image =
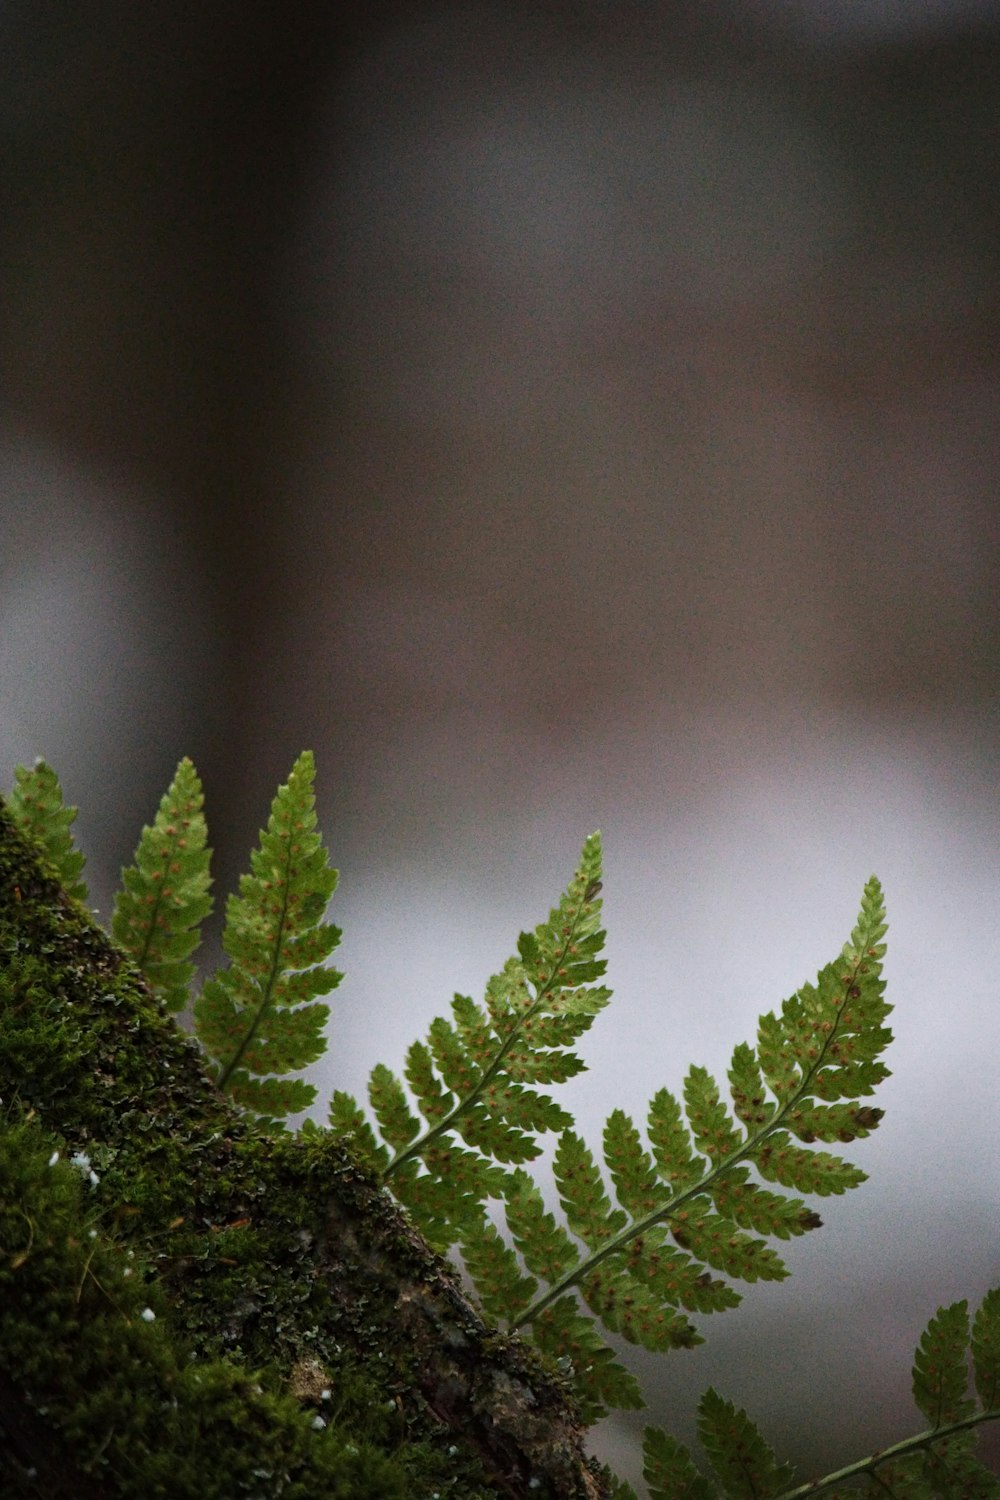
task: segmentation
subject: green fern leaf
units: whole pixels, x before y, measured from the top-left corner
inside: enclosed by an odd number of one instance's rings
[[[508,1226],[529,1271],[552,1284],[562,1278],[579,1263],[578,1250],[567,1233],[545,1209],[540,1191],[527,1173],[518,1168],[511,1174],[506,1190],[506,1215]]]
[[[928,1445],[923,1454],[923,1475],[933,1494],[951,1500],[975,1500],[979,1497],[996,1497],[1000,1492],[1000,1480],[983,1466],[975,1455],[976,1435],[971,1431],[949,1431],[948,1436]],[[883,1470],[878,1470],[878,1478],[882,1478]]]
[[[967,1302],[963,1300],[938,1310],[923,1333],[916,1351],[913,1369],[913,1395],[917,1406],[935,1428],[968,1416],[975,1408],[975,1404],[968,1394],[968,1377],[966,1363],[970,1340]]]
[[[647,1427],[644,1432],[643,1447],[643,1476],[648,1486],[649,1500],[715,1500],[715,1491],[696,1467],[686,1447],[659,1428]]]
[[[429,1048],[419,1041],[415,1041],[408,1050],[404,1075],[424,1118],[429,1121],[434,1122],[444,1119],[455,1107],[455,1096],[444,1089],[434,1069],[434,1060]]]
[[[585,1070],[585,1064],[573,1053],[561,1051],[546,1051],[533,1053],[528,1047],[510,1046],[506,1059],[506,1070],[511,1079],[519,1082],[548,1084],[565,1082]],[[535,1037],[543,1036],[547,1030],[544,1019],[534,1027]]]
[[[845,955],[821,972],[817,986],[804,986],[782,1009],[781,1018],[763,1018],[757,1054],[747,1043],[736,1047],[729,1073],[735,1116],[722,1101],[716,1082],[703,1067],[691,1067],[684,1084],[685,1111],[668,1090],[660,1090],[650,1104],[647,1126],[651,1155],[627,1114],[613,1111],[604,1130],[605,1160],[620,1207],[612,1205],[599,1166],[585,1144],[569,1129],[562,1134],[555,1156],[555,1176],[568,1228],[590,1253],[582,1254],[537,1199],[533,1206],[537,1240],[528,1269],[550,1284],[519,1317],[519,1326],[530,1326],[574,1286],[608,1328],[654,1349],[690,1345],[701,1337],[677,1308],[709,1313],[737,1305],[739,1294],[705,1267],[748,1282],[784,1279],[789,1272],[775,1250],[759,1234],[785,1240],[821,1226],[821,1218],[800,1199],[775,1193],[750,1179],[751,1166],[765,1179],[821,1195],[841,1193],[864,1179],[864,1173],[834,1156],[791,1144],[791,1131],[850,1139],[876,1128],[882,1112],[853,1100],[831,1106],[814,1102],[821,1089],[835,1095],[846,1075],[857,1086],[860,1065],[884,1072],[876,1057],[890,1034],[880,1025],[888,1009],[882,997],[880,939],[885,930],[877,881],[866,886],[861,919]],[[508,1222],[521,1253],[533,1237],[513,1225],[508,1199]],[[492,1006],[501,1013],[510,991],[497,991]],[[522,956],[538,962],[533,944],[522,942]],[[678,1249],[665,1244],[668,1229]]]
[[[937,1490],[928,1475],[924,1455],[909,1453],[879,1466],[877,1474],[863,1493],[870,1500],[884,1500],[887,1496],[894,1500],[937,1500]]]
[[[507,1123],[501,1115],[491,1113],[486,1106],[486,1089],[483,1090],[483,1102],[467,1102],[461,1112],[455,1114],[455,1125],[464,1140],[471,1146],[478,1147],[498,1161],[508,1163],[522,1163],[537,1158],[540,1149],[531,1134]],[[424,1159],[429,1161],[432,1148],[430,1144],[423,1152]]]
[[[372,1070],[368,1086],[369,1101],[383,1137],[390,1147],[397,1150],[407,1145],[419,1132],[419,1123],[409,1110],[405,1092],[402,1085],[389,1068],[378,1063]]]
[[[776,1495],[789,1486],[795,1471],[788,1465],[779,1465],[774,1454],[745,1412],[736,1408],[709,1387],[699,1403],[698,1427],[699,1439],[726,1494],[746,1500],[759,1500]]]
[[[733,1123],[725,1106],[720,1100],[718,1086],[705,1069],[692,1066],[685,1081],[684,1092],[686,1111],[697,1147],[717,1163],[738,1151],[743,1142],[743,1134]]]
[[[558,1299],[540,1314],[532,1329],[533,1343],[561,1366],[573,1370],[574,1392],[584,1425],[591,1425],[612,1409],[639,1409],[645,1404],[637,1380],[616,1358],[613,1352],[597,1333],[593,1319],[581,1313],[574,1296],[570,1295]]]
[[[190,759],[183,758],[150,826],[144,827],[135,855],[135,864],[122,870],[122,886],[115,898],[111,928],[113,939],[132,957],[152,989],[172,1012],[181,1011],[187,1003],[194,965],[188,961],[200,941],[200,925],[213,906],[209,891],[211,882],[201,783]]]
[[[757,1034],[757,1056],[764,1076],[772,1092],[780,1101],[794,1094],[801,1082],[801,1074],[796,1054],[787,1038],[781,1020],[773,1013],[767,1013],[760,1017]]]
[[[278,1077],[256,1078],[247,1073],[240,1079],[238,1092],[231,1090],[241,1106],[247,1113],[258,1117],[260,1123],[271,1129],[282,1129],[283,1117],[306,1110],[315,1100],[315,1089],[300,1079]]]
[[[650,1103],[648,1117],[648,1133],[659,1172],[670,1185],[679,1191],[701,1180],[706,1168],[705,1160],[693,1154],[690,1134],[683,1121],[680,1104],[668,1090],[660,1089]]]
[[[640,1279],[630,1274],[621,1255],[606,1257],[579,1283],[584,1299],[609,1330],[620,1334],[630,1342],[654,1351],[693,1347],[705,1341],[686,1317],[674,1311]]]
[[[491,1198],[499,1199],[507,1189],[509,1177],[504,1169],[492,1163],[477,1152],[459,1147],[451,1136],[442,1136],[429,1147],[423,1162],[429,1168],[431,1175],[443,1189],[450,1187],[463,1196],[471,1196],[480,1204]]]
[[[710,1389],[699,1407],[698,1434],[727,1495],[760,1499],[782,1493],[789,1500],[803,1500],[822,1493],[834,1500],[849,1500],[860,1493],[875,1500],[886,1495],[911,1500],[998,1500],[1000,1480],[976,1458],[976,1429],[980,1423],[1000,1417],[995,1403],[1000,1375],[1000,1287],[987,1294],[973,1322],[972,1343],[977,1386],[983,1405],[979,1411],[967,1394],[966,1356],[969,1342],[968,1310],[964,1301],[939,1310],[920,1339],[914,1367],[914,1392],[920,1409],[933,1426],[829,1474],[788,1490],[793,1476],[790,1467],[778,1464],[752,1421]],[[709,1493],[685,1448],[679,1442],[656,1429],[648,1429],[644,1445],[645,1471],[651,1497]],[[842,1486],[868,1480],[863,1491]]]
[[[984,1410],[1000,1410],[1000,1288],[995,1288],[986,1294],[973,1322],[971,1342],[976,1390]]]
[[[406,1161],[393,1177],[394,1194],[411,1214],[424,1237],[433,1248],[443,1254],[465,1237],[483,1217],[482,1203],[485,1198],[497,1195],[498,1187],[482,1183],[483,1176],[493,1173],[503,1175],[498,1168],[493,1168],[473,1153],[462,1152],[460,1148],[438,1144],[438,1167],[448,1160],[454,1162],[451,1171],[443,1168],[440,1177],[420,1170],[415,1160]]]
[[[591,1250],[600,1250],[627,1222],[627,1216],[622,1210],[613,1210],[604,1188],[599,1170],[590,1151],[574,1132],[567,1130],[560,1137],[554,1160],[554,1173],[563,1209],[570,1227]]]
[[[75,846],[70,829],[77,816],[78,808],[63,803],[61,786],[54,770],[43,759],[38,759],[32,768],[16,767],[15,784],[7,799],[11,811],[18,824],[40,845],[63,887],[69,895],[84,903],[88,900],[87,887],[80,877],[85,864],[85,857]]]
[[[608,1118],[604,1134],[604,1153],[618,1202],[635,1219],[649,1215],[668,1200],[669,1192],[661,1182],[651,1157],[644,1149],[639,1133],[631,1119],[622,1110],[615,1110]]]
[[[484,1010],[469,997],[456,993],[453,998],[452,1008],[456,1023],[470,1057],[479,1066],[488,1066],[491,1060],[494,1044],[490,1022]]]
[[[474,1282],[480,1302],[487,1316],[498,1322],[513,1323],[529,1304],[538,1287],[535,1278],[523,1275],[516,1255],[505,1243],[492,1222],[473,1219],[462,1238],[461,1249],[463,1261]]]
[[[753,1160],[762,1177],[767,1180],[820,1196],[839,1195],[867,1180],[867,1174],[860,1169],[828,1153],[812,1151],[792,1146],[788,1133],[779,1131],[770,1135],[753,1153]]]
[[[250,1111],[270,1121],[281,1120],[289,1096],[288,1081],[279,1076],[304,1069],[325,1051],[323,1032],[330,1010],[314,998],[333,989],[343,976],[322,964],[340,940],[340,930],[322,920],[337,882],[316,827],[313,755],[304,751],[274,798],[269,821],[251,858],[251,874],[241,877],[239,895],[229,897],[223,945],[232,963],[208,981],[195,1006],[196,1032],[217,1068],[218,1083]],[[306,1108],[316,1096],[313,1086],[302,1083],[293,1091],[297,1109]]]
[[[707,1313],[738,1305],[741,1297],[723,1281],[714,1278],[687,1253],[670,1246],[665,1226],[657,1225],[629,1239],[624,1249],[625,1265],[630,1272],[652,1290],[666,1303],[693,1311]]]
[[[882,1110],[860,1105],[856,1101],[834,1105],[797,1105],[786,1113],[785,1119],[791,1131],[799,1140],[810,1143],[815,1140],[848,1142],[867,1136],[878,1125],[884,1114]]]
[[[470,1095],[482,1078],[483,1070],[471,1057],[462,1037],[446,1019],[440,1017],[432,1021],[428,1036],[429,1048],[435,1063],[446,1086],[460,1096]]]
[[[708,1264],[748,1282],[785,1279],[789,1273],[778,1255],[763,1241],[741,1232],[732,1220],[706,1211],[706,1199],[696,1199],[670,1218],[671,1228],[677,1243]]]
[[[740,1043],[734,1050],[732,1063],[728,1074],[735,1113],[751,1134],[765,1125],[774,1113],[775,1105],[767,1100],[764,1081],[759,1063],[753,1049],[747,1043]]]
[[[421,1229],[438,1245],[449,1224],[466,1234],[476,1194],[480,1194],[479,1221],[484,1221],[486,1198],[505,1195],[505,1179],[495,1162],[518,1166],[539,1156],[538,1136],[570,1126],[573,1117],[537,1086],[567,1080],[585,1067],[571,1044],[589,1029],[611,992],[590,982],[603,972],[600,902],[596,898],[601,852],[598,834],[586,840],[577,873],[547,921],[519,939],[518,951],[488,983],[483,1007],[462,995],[454,995],[451,1017],[433,1020],[426,1038],[408,1048],[402,1081],[381,1065],[373,1073],[369,1095],[376,1124],[391,1153],[383,1170],[386,1180],[415,1217]],[[331,1118],[332,1128],[358,1129],[349,1112]],[[457,1136],[470,1151],[463,1154],[453,1144]],[[422,1183],[425,1175],[437,1179],[437,1189]]]
[[[331,1131],[339,1136],[350,1138],[355,1153],[380,1176],[390,1158],[390,1152],[385,1146],[379,1143],[363,1111],[357,1101],[348,1092],[337,1090],[332,1093],[328,1111],[328,1123]]]
[[[487,1114],[498,1120],[503,1120],[522,1131],[542,1133],[559,1131],[573,1123],[573,1116],[548,1097],[519,1083],[507,1082],[491,1084],[483,1089],[482,1100]]]
[[[800,1200],[769,1192],[749,1180],[749,1170],[744,1167],[734,1167],[716,1179],[710,1189],[713,1202],[719,1213],[743,1228],[751,1229],[763,1234],[784,1239],[821,1227],[823,1221]]]

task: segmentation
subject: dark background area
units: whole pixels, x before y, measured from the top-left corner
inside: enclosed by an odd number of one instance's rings
[[[566,881],[585,832],[605,830],[613,1006],[588,1043],[591,1070],[570,1101],[593,1141],[612,1106],[634,1110],[696,1060],[723,1072],[733,1044],[841,945],[873,868],[887,886],[896,1045],[884,1127],[856,1153],[873,1180],[790,1256],[792,1283],[753,1289],[696,1355],[634,1360],[653,1390],[649,1415],[691,1440],[690,1402],[710,1382],[744,1405],[807,1472],[841,1463],[911,1430],[907,1369],[917,1335],[934,1308],[998,1282],[996,1085],[997,859],[998,158],[1000,33],[996,6],[763,3],[229,7],[7,5],[0,23],[4,294],[0,308],[0,748],[7,766],[45,754],[78,804],[93,898],[101,909],[182,753],[204,776],[219,896],[233,886],[276,786],[304,745],[317,750],[323,823],[344,882],[333,911],[346,930],[330,1047],[316,1081],[359,1091],[374,1060],[394,1064],[457,987],[475,993]],[[609,1424],[598,1440],[630,1477],[638,1422]]]

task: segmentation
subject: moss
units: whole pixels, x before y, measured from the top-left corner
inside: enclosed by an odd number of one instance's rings
[[[200,1358],[176,1331],[163,1290],[131,1252],[104,1233],[80,1171],[56,1155],[55,1139],[35,1123],[5,1120],[0,1131],[0,1312],[5,1369],[64,1442],[80,1475],[99,1477],[105,1492],[118,1496],[166,1496],[208,1500],[277,1495],[297,1500],[323,1495],[404,1497],[411,1492],[405,1463],[382,1450],[402,1446],[398,1420],[375,1400],[371,1384],[342,1373],[327,1402],[305,1404],[281,1387],[274,1370],[256,1370],[223,1358]],[[6,1450],[7,1484],[24,1485],[28,1465]]]

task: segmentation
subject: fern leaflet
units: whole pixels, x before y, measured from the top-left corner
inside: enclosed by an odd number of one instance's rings
[[[983,1409],[1000,1409],[1000,1287],[987,1293],[975,1317],[972,1329],[971,1346],[976,1390]]]
[[[923,1333],[915,1355],[913,1371],[913,1395],[917,1406],[933,1427],[960,1420],[974,1410],[975,1404],[967,1394],[968,1378],[966,1364],[970,1338],[967,1302],[963,1301],[938,1310]]]
[[[431,1244],[444,1251],[468,1235],[468,1252],[488,1277],[482,1294],[496,1301],[509,1279],[504,1270],[495,1286],[485,1267],[500,1265],[489,1237],[483,1238],[484,1202],[524,1186],[517,1167],[540,1154],[536,1136],[568,1127],[573,1118],[538,1087],[564,1081],[585,1067],[570,1045],[589,1028],[611,993],[593,982],[605,972],[600,912],[601,843],[597,833],[587,838],[575,876],[548,920],[519,938],[518,953],[487,983],[484,1006],[461,994],[452,999],[451,1018],[434,1020],[424,1041],[416,1041],[408,1051],[402,1080],[381,1064],[370,1075],[368,1099],[381,1141],[350,1094],[335,1092],[328,1117],[332,1130],[353,1136],[356,1145],[408,1209]],[[518,1271],[512,1283],[524,1288],[528,1280]]]
[[[710,1388],[703,1396],[699,1405],[698,1431],[701,1444],[726,1494],[742,1500],[749,1500],[778,1495],[791,1480],[794,1472],[789,1465],[779,1465],[774,1454],[745,1412],[736,1408]]]
[[[644,1432],[643,1453],[644,1462],[643,1475],[649,1488],[649,1500],[714,1500],[714,1493],[709,1483],[697,1469],[687,1448],[657,1427],[648,1427]]]
[[[197,1036],[216,1065],[217,1082],[252,1114],[271,1127],[280,1126],[281,1116],[308,1108],[315,1098],[315,1088],[300,1079],[284,1077],[315,1062],[325,1052],[324,1028],[330,1010],[314,998],[332,990],[343,976],[323,963],[340,940],[340,930],[322,920],[337,881],[316,826],[313,755],[304,751],[274,798],[268,823],[251,858],[251,873],[240,878],[239,895],[229,896],[223,942],[231,964],[208,980],[194,1007]]]
[[[30,768],[18,766],[15,770],[15,784],[7,799],[11,811],[19,825],[40,845],[67,893],[83,903],[88,899],[87,887],[80,877],[85,864],[85,857],[75,846],[70,829],[77,816],[78,808],[64,804],[59,779],[53,769],[41,758]]]
[[[134,959],[153,991],[161,996],[168,1009],[177,1013],[185,1007],[195,966],[188,961],[199,942],[199,926],[211,910],[209,863],[211,852],[208,848],[201,783],[190,760],[184,757],[159,807],[153,825],[144,827],[135,855],[135,864],[122,870],[122,887],[115,899],[111,928],[113,939]]]

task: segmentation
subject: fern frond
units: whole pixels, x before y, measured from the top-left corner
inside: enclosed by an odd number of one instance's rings
[[[864,1172],[830,1153],[806,1150],[792,1146],[787,1132],[775,1131],[754,1150],[753,1161],[761,1176],[767,1180],[820,1196],[840,1195],[867,1180]]]
[[[592,982],[605,972],[599,900],[601,845],[598,833],[587,839],[574,878],[547,920],[519,938],[518,951],[487,984],[483,1005],[456,993],[449,1018],[440,1017],[431,1024],[425,1040],[414,1042],[407,1052],[402,1079],[381,1064],[369,1076],[369,1105],[383,1145],[379,1155],[385,1180],[436,1248],[447,1249],[468,1231],[471,1262],[478,1263],[485,1254],[481,1233],[487,1200],[521,1192],[516,1169],[539,1155],[538,1137],[571,1126],[573,1117],[542,1090],[583,1070],[584,1064],[571,1045],[587,1031],[610,997],[610,991]],[[353,1112],[340,1103],[330,1116],[331,1129],[359,1131]],[[492,1281],[484,1287],[484,1296],[494,1297]]]
[[[639,1500],[632,1486],[625,1481],[612,1474],[609,1478],[608,1500]]]
[[[706,1314],[738,1306],[741,1296],[724,1281],[714,1277],[687,1253],[669,1245],[667,1230],[661,1226],[656,1226],[630,1240],[625,1253],[626,1263],[630,1272],[654,1291],[667,1304]]]
[[[684,1123],[680,1104],[665,1087],[656,1094],[650,1103],[648,1114],[648,1133],[659,1174],[671,1188],[680,1191],[700,1181],[706,1169],[706,1162],[693,1152],[690,1134]]]
[[[115,898],[111,927],[113,939],[133,958],[151,988],[172,1012],[181,1011],[187,1003],[194,965],[188,961],[200,941],[200,925],[211,910],[209,863],[211,852],[208,846],[201,784],[191,760],[183,758],[150,826],[144,827],[135,854],[135,864],[122,870],[122,886]]]
[[[85,856],[75,846],[70,829],[77,816],[78,808],[63,803],[61,784],[55,771],[41,758],[30,769],[20,766],[15,769],[15,783],[7,798],[8,805],[18,824],[40,845],[64,888],[73,898],[85,903],[88,898],[87,887],[80,877],[85,864]]]
[[[604,1134],[604,1154],[617,1199],[628,1216],[639,1218],[650,1214],[669,1197],[669,1191],[660,1180],[650,1154],[644,1149],[639,1133],[632,1120],[621,1110],[616,1110],[608,1118]]]
[[[729,1073],[732,1107],[723,1102],[717,1082],[704,1068],[691,1067],[684,1084],[684,1106],[665,1088],[653,1096],[647,1117],[648,1150],[634,1122],[619,1109],[609,1117],[604,1134],[604,1158],[616,1204],[595,1158],[577,1134],[564,1130],[555,1155],[555,1175],[567,1229],[536,1204],[526,1217],[526,1190],[505,1197],[508,1226],[526,1267],[544,1286],[529,1306],[512,1315],[513,1326],[526,1330],[574,1288],[607,1328],[649,1348],[691,1347],[702,1337],[679,1309],[708,1313],[735,1306],[740,1298],[723,1277],[748,1282],[784,1279],[788,1270],[766,1238],[787,1239],[820,1227],[822,1220],[802,1199],[769,1190],[750,1175],[819,1196],[842,1193],[865,1179],[862,1171],[830,1154],[792,1143],[792,1138],[850,1140],[876,1129],[882,1112],[854,1099],[832,1104],[849,1085],[865,1092],[886,1072],[878,1056],[891,1035],[881,1024],[887,1012],[880,974],[885,928],[880,889],[873,879],[865,889],[860,919],[842,956],[785,1004],[780,1017],[763,1017],[756,1050],[745,1042],[736,1047]]]
[[[686,1112],[695,1145],[716,1163],[733,1154],[743,1144],[743,1133],[734,1123],[726,1107],[720,1100],[718,1085],[705,1069],[692,1066],[685,1081],[684,1094]]]
[[[442,1253],[461,1239],[466,1229],[480,1220],[482,1200],[500,1190],[496,1185],[483,1186],[480,1173],[493,1173],[503,1177],[501,1169],[491,1168],[482,1158],[454,1147],[449,1137],[438,1149],[436,1164],[442,1168],[442,1176],[420,1171],[420,1164],[413,1160],[405,1162],[393,1178],[394,1195],[408,1210],[430,1245]]]
[[[792,1480],[795,1472],[790,1465],[781,1465],[757,1428],[744,1411],[738,1409],[709,1387],[699,1402],[698,1425],[699,1439],[726,1495],[745,1500],[758,1500],[779,1494]]]
[[[274,798],[268,823],[251,858],[251,873],[240,878],[239,895],[229,896],[223,942],[231,964],[208,980],[194,1007],[197,1036],[216,1065],[218,1085],[266,1123],[276,1125],[285,1114],[306,1109],[315,1099],[315,1089],[303,1081],[282,1076],[303,1069],[322,1055],[329,1008],[315,1000],[335,987],[343,976],[323,963],[340,941],[340,930],[322,919],[337,882],[316,826],[313,755],[304,751]]]
[[[622,1254],[604,1259],[579,1285],[586,1303],[600,1318],[606,1328],[625,1337],[628,1341],[654,1351],[664,1352],[676,1348],[691,1348],[705,1341],[685,1316],[669,1310],[669,1302],[652,1286],[630,1271]]]

